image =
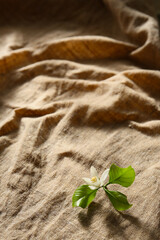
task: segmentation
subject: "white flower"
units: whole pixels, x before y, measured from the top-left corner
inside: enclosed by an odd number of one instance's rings
[[[99,188],[99,187],[103,186],[107,178],[109,171],[109,169],[107,169],[105,170],[100,178],[99,179],[98,174],[96,170],[92,165],[90,169],[90,174],[91,178],[83,178],[83,179],[89,186],[93,187],[93,189]]]

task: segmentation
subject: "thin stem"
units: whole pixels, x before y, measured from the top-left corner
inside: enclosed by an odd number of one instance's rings
[[[112,184],[108,182],[108,183],[104,185],[99,187],[97,190],[101,188],[106,188],[107,190],[107,186],[110,184]]]
[[[104,186],[100,186],[97,190],[103,187]]]

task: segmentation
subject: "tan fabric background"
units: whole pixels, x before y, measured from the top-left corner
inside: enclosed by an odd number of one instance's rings
[[[154,6],[153,1],[147,0],[51,0],[0,0],[0,190],[0,239],[11,240],[116,240],[160,240],[159,226],[160,214],[160,191],[159,187],[160,163],[160,44],[158,23],[156,13],[160,3]],[[128,196],[129,202],[133,203],[133,207],[122,213],[115,211],[103,193],[98,192],[94,202],[88,209],[72,208],[71,203],[72,194],[77,187],[83,183],[82,177],[88,177],[90,166],[94,165],[101,173],[113,163],[125,168],[131,164],[136,172],[136,180],[130,188],[114,187]]]

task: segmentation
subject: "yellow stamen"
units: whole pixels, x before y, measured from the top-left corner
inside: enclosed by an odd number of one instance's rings
[[[96,182],[97,181],[97,177],[95,176],[91,178],[92,183],[93,182]]]

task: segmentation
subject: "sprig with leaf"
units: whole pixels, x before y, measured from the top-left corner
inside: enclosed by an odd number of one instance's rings
[[[122,168],[113,164],[112,164],[110,168],[111,169],[106,169],[100,178],[99,177],[97,172],[95,168],[92,166],[90,170],[90,174],[91,178],[83,178],[87,185],[82,185],[77,188],[74,193],[72,199],[72,206],[75,207],[79,207],[86,208],[94,199],[98,190],[101,188],[103,189],[113,206],[116,210],[121,211],[129,209],[129,208],[133,205],[128,202],[127,197],[127,196],[122,193],[118,191],[112,191],[108,189],[108,185],[114,184],[118,184],[124,187],[129,187],[134,181],[135,177],[135,173],[134,169],[130,166],[126,168]],[[109,173],[109,180],[105,185],[105,183]]]

